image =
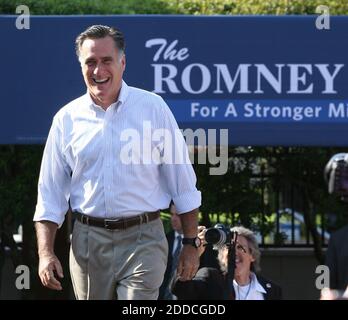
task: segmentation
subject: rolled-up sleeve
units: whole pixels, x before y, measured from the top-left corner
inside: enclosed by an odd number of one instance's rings
[[[63,138],[62,133],[62,129],[56,116],[52,124],[46,143],[42,160],[38,185],[38,195],[36,208],[33,220],[36,221],[46,220],[54,222],[61,226],[63,222],[69,206],[68,203],[70,191],[70,187],[71,179],[70,170],[64,158],[62,151],[62,144]]]
[[[178,214],[189,212],[197,208],[201,205],[201,192],[197,190],[196,185],[197,179],[193,168],[189,158],[187,146],[183,136],[172,113],[166,103],[162,99],[162,106],[164,121],[163,125],[170,134],[170,140],[165,141],[163,153],[164,160],[161,166],[161,172],[169,193],[176,207],[176,210]]]

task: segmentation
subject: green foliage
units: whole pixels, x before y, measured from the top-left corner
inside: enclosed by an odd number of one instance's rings
[[[0,13],[15,14],[15,10],[18,5],[23,4],[28,6],[31,14],[38,15],[60,15],[83,14],[161,14],[167,14],[171,13],[167,5],[166,1],[160,0],[104,0],[106,1],[96,0],[29,0],[25,1],[19,0],[0,0]]]
[[[219,222],[230,224],[241,224],[261,233],[261,235],[266,236],[275,231],[276,221],[276,212],[288,208],[292,208],[297,211],[304,214],[305,221],[307,226],[312,225],[314,233],[319,225],[330,231],[336,229],[346,223],[347,209],[339,200],[332,196],[328,195],[327,188],[323,176],[323,170],[327,162],[333,154],[348,151],[342,148],[270,147],[229,148],[229,170],[224,176],[209,176],[209,165],[196,165],[195,169],[198,177],[198,186],[202,193],[203,203],[201,208],[204,224],[213,224]],[[274,243],[279,244],[285,241],[284,235],[275,233]],[[290,216],[282,215],[280,221],[290,221]]]
[[[238,152],[238,148],[230,148],[229,152],[229,156],[237,161],[230,160],[229,169],[225,175],[210,175],[209,172],[210,165],[197,165],[195,168],[198,178],[198,187],[201,191],[203,195],[203,203],[201,209],[203,213],[213,213],[217,216],[213,220],[221,221],[226,218],[222,216],[226,213],[230,222],[233,222],[236,218],[235,213],[238,212],[239,222],[247,227],[251,225],[251,221],[252,217],[250,213],[257,213],[259,209],[259,204],[261,200],[260,191],[250,186],[251,168],[248,163],[248,159],[244,158],[234,158]],[[202,219],[209,224],[210,219],[206,216]]]
[[[67,15],[72,14],[181,14],[204,15],[214,15],[218,14],[225,15],[264,15],[269,14],[276,15],[299,14],[316,14],[316,8],[320,5],[324,5],[328,6],[332,15],[346,15],[348,12],[348,1],[344,0],[238,0],[126,0],[65,0],[0,0],[0,13],[7,14],[15,14],[15,8],[19,5],[24,4],[29,7],[31,14],[50,15],[56,14],[59,15],[63,14]]]
[[[16,227],[18,227],[18,222],[22,222],[26,219],[31,218],[33,214],[36,201],[36,193],[39,170],[42,153],[42,146],[0,146],[0,153],[0,218],[4,219],[7,227],[12,224]]]
[[[165,212],[161,212],[161,216],[160,216],[163,223],[165,233],[167,233],[171,230],[170,213]]]
[[[282,246],[287,238],[287,235],[285,233],[281,232],[279,233],[275,233],[274,238],[274,244],[278,246]]]

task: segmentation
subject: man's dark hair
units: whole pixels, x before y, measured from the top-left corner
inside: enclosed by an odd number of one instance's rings
[[[92,25],[80,34],[78,36],[76,39],[75,44],[76,53],[79,58],[80,53],[80,49],[83,43],[86,39],[98,39],[103,38],[109,36],[113,39],[116,47],[120,52],[121,53],[123,53],[125,49],[125,42],[123,34],[119,29],[112,27],[101,25]]]

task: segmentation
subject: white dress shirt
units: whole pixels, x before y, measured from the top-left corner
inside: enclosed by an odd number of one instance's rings
[[[187,149],[182,134],[178,135],[178,126],[169,108],[161,97],[153,93],[131,87],[123,81],[118,100],[105,110],[95,104],[88,93],[67,104],[55,116],[47,140],[42,161],[38,187],[38,199],[33,221],[48,220],[62,225],[70,198],[71,209],[95,217],[107,218],[128,217],[169,207],[169,202],[173,198],[178,214],[187,212],[199,207],[201,203],[201,195],[196,186],[196,177],[191,163],[171,164],[167,162],[148,160],[148,154],[142,150],[153,150],[154,159],[162,159],[165,149],[184,147],[184,152],[187,157]],[[152,137],[150,133],[164,129],[175,135],[175,144],[172,145]],[[137,160],[125,164],[124,157],[128,155],[129,147],[136,145],[129,154]],[[141,148],[137,149],[136,140],[141,142]]]

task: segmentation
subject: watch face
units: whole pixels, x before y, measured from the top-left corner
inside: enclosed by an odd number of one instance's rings
[[[201,241],[200,238],[196,237],[194,241],[195,241],[195,247],[197,248],[201,245]]]

